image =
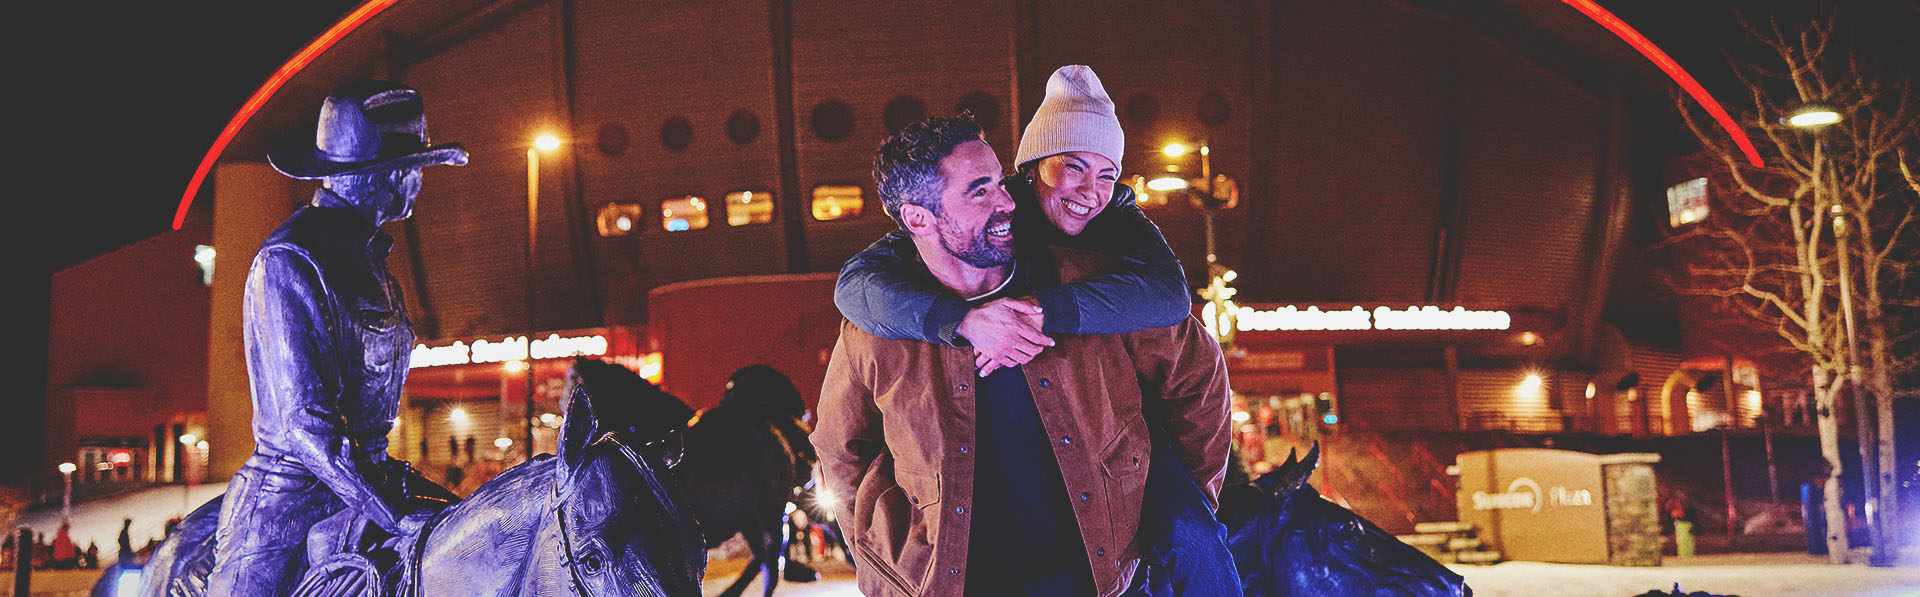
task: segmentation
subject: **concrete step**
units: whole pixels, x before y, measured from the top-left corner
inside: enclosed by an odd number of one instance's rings
[[[1456,537],[1447,541],[1445,550],[1454,552],[1474,550],[1478,550],[1482,545],[1482,541],[1478,538],[1460,537]]]
[[[1496,551],[1459,551],[1450,554],[1456,562],[1474,564],[1492,564],[1502,561],[1502,556],[1500,552]]]
[[[1426,546],[1437,546],[1447,544],[1451,537],[1444,534],[1412,534],[1408,535],[1395,535],[1402,542],[1415,547]]]
[[[1414,527],[1415,532],[1423,534],[1442,533],[1469,533],[1474,531],[1474,527],[1471,523],[1455,522],[1430,522],[1416,523]]]

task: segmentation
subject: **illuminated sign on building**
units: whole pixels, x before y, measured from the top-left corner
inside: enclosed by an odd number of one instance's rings
[[[534,359],[552,359],[576,356],[605,356],[609,350],[609,340],[603,335],[565,337],[550,333],[547,337],[529,340],[528,336],[508,336],[497,340],[477,339],[470,344],[463,341],[456,341],[447,345],[431,347],[418,343],[411,351],[409,368],[419,368],[452,365],[506,362]]]
[[[1304,309],[1291,305],[1269,310],[1260,310],[1227,302],[1226,306],[1233,314],[1236,331],[1354,331],[1377,330],[1505,330],[1511,327],[1511,315],[1505,311],[1486,311],[1470,310],[1460,307],[1444,310],[1436,306],[1412,306],[1398,310],[1384,305],[1370,311],[1358,306],[1343,310],[1324,311],[1314,305]],[[1202,306],[1201,320],[1211,328],[1224,318],[1218,316],[1213,302]]]
[[[1471,496],[1473,509],[1478,511],[1522,509],[1537,513],[1541,511],[1543,504],[1574,507],[1594,505],[1592,493],[1589,489],[1571,489],[1561,486],[1554,486],[1546,493],[1543,501],[1540,484],[1528,477],[1519,477],[1512,481],[1505,492],[1495,493],[1476,491]]]

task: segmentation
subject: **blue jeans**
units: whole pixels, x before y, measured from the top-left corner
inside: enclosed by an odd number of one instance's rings
[[[1129,594],[1162,597],[1181,595],[1206,596],[1238,596],[1242,591],[1234,561],[1227,545],[1227,531],[1208,507],[1206,497],[1187,469],[1164,440],[1155,439],[1138,535],[1144,565],[1136,576],[1145,576],[1144,582],[1136,578],[1135,587]]]

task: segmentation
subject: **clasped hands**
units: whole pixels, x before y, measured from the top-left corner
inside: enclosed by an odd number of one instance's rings
[[[975,307],[964,316],[957,329],[959,335],[966,338],[974,348],[976,369],[979,376],[985,377],[998,368],[1020,366],[1030,361],[1046,348],[1054,345],[1055,341],[1043,333],[1044,314],[1038,302],[1031,297],[998,299]]]

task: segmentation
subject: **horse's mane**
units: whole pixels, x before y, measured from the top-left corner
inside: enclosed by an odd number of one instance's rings
[[[462,510],[498,508],[523,508],[528,497],[543,497],[547,495],[546,486],[554,481],[554,468],[558,459],[549,454],[541,454],[526,462],[508,469],[483,485],[470,496],[450,507],[448,512],[450,516]]]

